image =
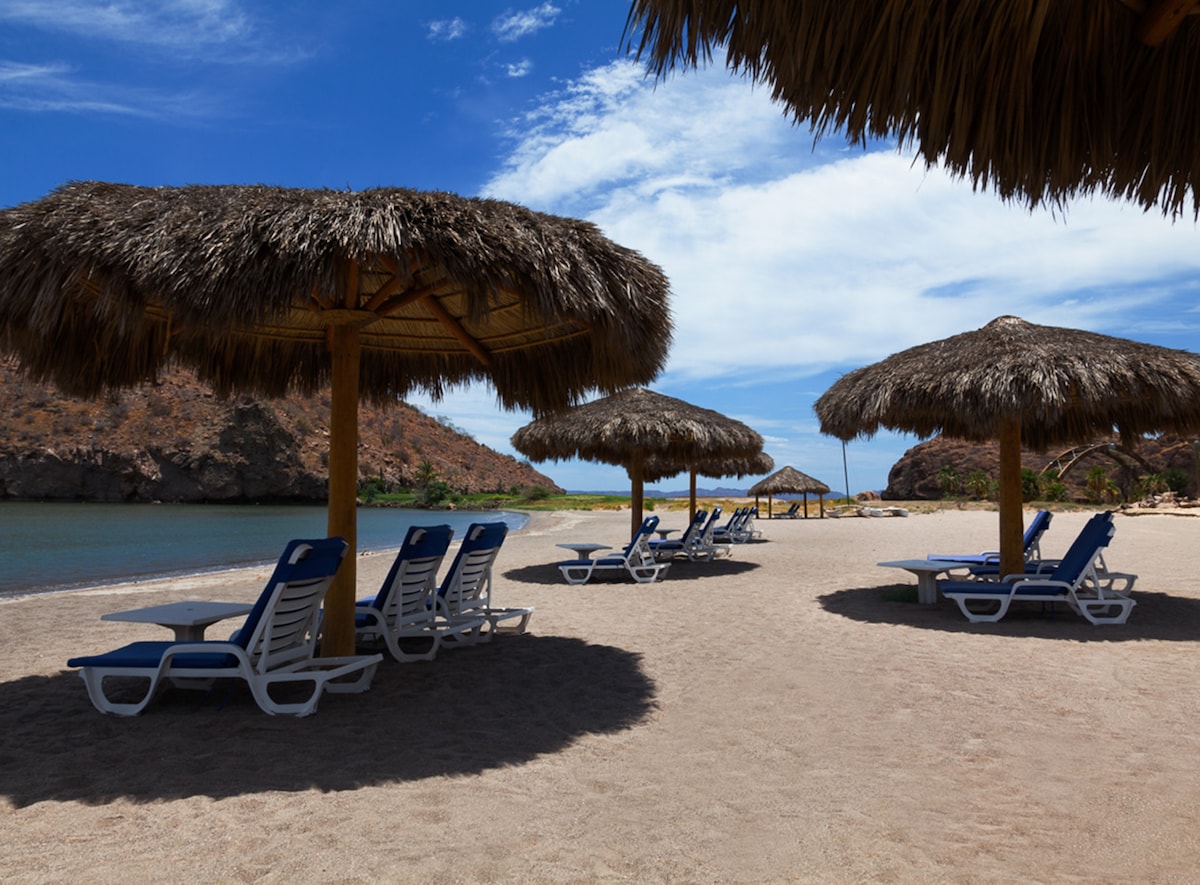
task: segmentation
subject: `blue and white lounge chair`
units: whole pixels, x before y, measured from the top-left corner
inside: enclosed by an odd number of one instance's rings
[[[686,547],[685,552],[691,561],[715,559],[723,555],[729,557],[732,553],[732,548],[730,542],[717,540],[714,536],[715,527],[722,511],[721,507],[715,506],[704,528],[696,538]]]
[[[1023,538],[1024,559],[1027,563],[1040,560],[1040,542],[1042,537],[1049,528],[1052,516],[1051,511],[1039,510],[1035,515],[1026,529]],[[939,554],[928,554],[927,560],[952,561],[983,566],[990,565],[999,567],[999,551],[986,551],[978,554],[953,555]]]
[[[357,601],[355,613],[355,639],[361,646],[384,645],[395,660],[402,662],[433,660],[446,636],[477,631],[488,621],[482,614],[476,618],[461,617],[452,622],[439,616],[435,601],[438,588],[437,573],[449,548],[453,532],[449,525],[411,526],[377,596]]]
[[[649,545],[649,536],[653,534],[659,522],[659,516],[646,517],[623,551],[619,554],[584,560],[577,559],[558,563],[558,567],[568,584],[584,584],[598,573],[626,573],[638,583],[649,583],[664,577],[671,563],[657,560]]]
[[[713,540],[722,543],[739,543],[743,541],[742,528],[745,516],[750,509],[739,507],[734,510],[729,519],[724,525],[715,526],[712,531]]]
[[[1092,517],[1056,566],[1049,573],[1008,575],[1001,581],[968,580],[938,581],[938,590],[953,600],[971,623],[998,621],[1005,615],[1013,601],[1031,601],[1045,603],[1063,602],[1094,625],[1125,623],[1135,603],[1128,595],[1136,579],[1135,575],[1109,572],[1098,568],[1104,548],[1108,545],[1115,530],[1111,514],[1103,513]]]
[[[731,543],[736,544],[745,543],[753,539],[761,537],[762,533],[754,527],[753,520],[757,509],[747,506],[736,509],[732,517],[726,525],[716,527],[713,531],[713,540],[718,543]]]
[[[648,547],[658,560],[669,561],[678,553],[686,553],[690,546],[694,545],[703,533],[708,522],[709,515],[707,511],[700,509],[696,513],[688,527],[680,538],[655,540],[647,538]],[[654,519],[657,527],[657,517],[648,517]]]
[[[489,523],[472,523],[466,530],[463,541],[439,588],[436,600],[438,614],[451,624],[451,629],[443,638],[443,647],[489,641],[496,632],[524,633],[534,609],[530,607],[497,607],[492,605],[492,567],[507,534],[508,526],[502,522]],[[518,624],[499,629],[500,621],[516,620]],[[489,627],[486,631],[472,624],[481,621]]]
[[[309,715],[315,712],[322,692],[365,692],[382,657],[377,655],[322,658],[315,655],[321,603],[346,552],[348,544],[341,538],[311,540],[294,540],[287,545],[269,581],[241,628],[227,641],[207,640],[184,642],[158,641],[136,642],[105,654],[72,658],[66,666],[79,667],[93,705],[102,712],[128,716],[138,715],[169,680],[196,680],[205,687],[217,678],[245,679],[258,705],[269,714]],[[110,700],[103,687],[106,677],[138,677],[148,681],[146,692],[138,702],[122,703]],[[277,702],[270,692],[274,686],[312,683],[312,692],[306,699],[288,703]],[[358,673],[353,682],[334,681]]]

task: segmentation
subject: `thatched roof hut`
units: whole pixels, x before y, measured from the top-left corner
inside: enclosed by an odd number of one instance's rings
[[[449,385],[486,380],[504,405],[542,411],[564,407],[593,391],[607,392],[652,379],[664,364],[671,336],[667,280],[658,267],[606,238],[590,223],[536,213],[515,204],[402,189],[351,192],[252,186],[143,187],[82,181],[62,187],[41,200],[0,211],[0,348],[19,357],[22,372],[76,394],[92,395],[152,379],[169,362],[188,366],[221,394],[239,391],[271,396],[331,386],[329,531],[356,546],[357,404],[360,396],[384,404],[419,388],[437,396]],[[328,596],[325,648],[336,655],[352,648],[355,556],[347,557]]]
[[[1146,0],[743,0],[632,0],[626,33],[660,79],[676,66],[700,66],[722,51],[728,67],[766,85],[797,121],[810,122],[818,136],[841,130],[855,143],[882,138],[915,147],[928,165],[941,165],[1006,198],[1052,204],[1078,193],[1101,192],[1172,212],[1200,212],[1200,121],[1190,84],[1200,75],[1200,12],[1195,3]]]
[[[820,505],[820,517],[824,517],[823,495],[830,493],[830,486],[790,466],[784,467],[757,483],[748,490],[756,499],[763,495],[768,496],[768,517],[772,516],[772,497],[781,494],[802,494],[804,503],[804,517],[807,518],[807,494],[818,494]]]
[[[1019,572],[1022,526],[1020,448],[1043,450],[1052,445],[1082,443],[1118,431],[1129,440],[1143,434],[1163,432],[1185,434],[1200,428],[1200,355],[1077,330],[1037,325],[1012,316],[998,318],[979,330],[911,348],[841,377],[814,404],[823,431],[845,440],[874,434],[881,427],[926,437],[938,434],[975,441],[1000,440],[1000,492],[1002,573]]]
[[[763,438],[745,424],[713,411],[643,388],[631,388],[559,413],[546,415],[519,429],[512,437],[512,446],[533,460],[580,458],[626,467],[632,484],[633,530],[641,523],[645,463],[652,458],[675,466],[753,457],[762,451]]]

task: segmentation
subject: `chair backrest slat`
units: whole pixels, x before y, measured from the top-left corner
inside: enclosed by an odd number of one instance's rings
[[[1075,584],[1101,550],[1107,546],[1115,530],[1110,511],[1093,516],[1085,525],[1051,575],[1053,580]]]
[[[659,517],[653,515],[645,518],[624,549],[623,553],[624,557],[628,559],[644,540],[656,529],[659,522]]]
[[[244,623],[231,640],[243,647],[255,662],[256,669],[263,673],[290,660],[312,655],[316,640],[321,603],[349,547],[343,539],[335,537],[323,539],[293,540],[287,545],[272,575]]]
[[[465,608],[464,604],[487,600],[490,595],[490,582],[492,565],[507,534],[508,526],[502,522],[489,523],[473,523],[468,527],[462,543],[438,591],[438,595],[446,604],[451,614],[457,614]]]
[[[437,572],[448,550],[453,534],[452,528],[447,524],[428,526],[414,526],[410,527],[389,572],[371,605],[381,612],[387,622],[406,621],[418,615],[427,614],[432,618],[432,610],[428,604],[430,599],[437,589]]]

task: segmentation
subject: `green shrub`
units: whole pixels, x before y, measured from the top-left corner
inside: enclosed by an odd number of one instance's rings
[[[1190,486],[1191,478],[1186,470],[1178,468],[1169,468],[1162,475],[1168,489],[1178,494],[1185,494]]]
[[[964,483],[965,489],[978,500],[988,498],[992,487],[992,481],[990,476],[982,470],[976,470],[968,474]]]
[[[1051,502],[1065,502],[1069,500],[1069,491],[1067,486],[1063,481],[1056,479],[1045,481],[1043,488],[1044,500]]]
[[[1168,490],[1169,487],[1163,474],[1159,473],[1146,475],[1141,477],[1136,488],[1136,493],[1139,498],[1148,498],[1159,495]]]
[[[1086,487],[1089,498],[1095,503],[1104,503],[1116,500],[1120,492],[1118,487],[1108,476],[1104,468],[1097,466],[1087,472]]]
[[[961,483],[957,472],[953,466],[947,465],[938,470],[937,479],[938,486],[944,497],[952,497],[958,495],[961,489]]]
[[[1023,467],[1021,471],[1022,487],[1022,497],[1025,502],[1040,500],[1043,494],[1042,481],[1037,472],[1030,468]]]

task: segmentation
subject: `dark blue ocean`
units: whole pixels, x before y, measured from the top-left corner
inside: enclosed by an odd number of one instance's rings
[[[159,504],[104,504],[0,502],[0,595],[51,591],[172,575],[191,574],[275,561],[287,542],[294,538],[326,536],[326,512],[324,506]],[[529,522],[526,514],[508,511],[432,511],[361,507],[358,512],[358,551],[398,548],[410,524],[450,524],[458,538],[471,522],[505,521],[513,531]]]

